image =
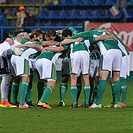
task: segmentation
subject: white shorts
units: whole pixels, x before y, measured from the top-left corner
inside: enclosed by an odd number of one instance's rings
[[[30,73],[29,62],[25,59],[19,56],[13,55],[12,55],[11,59],[11,63],[12,65],[16,76],[29,75],[30,75]]]
[[[107,51],[101,56],[100,63],[100,70],[117,71],[120,71],[121,67],[122,59],[122,54],[120,50],[118,49],[111,49]]]
[[[90,59],[88,51],[78,51],[76,52],[75,52],[71,54],[70,53],[71,63],[71,73],[76,74],[78,74],[79,77],[80,73],[84,74],[88,74],[89,72],[89,59]]]
[[[56,74],[55,65],[52,63],[53,62],[45,58],[40,58],[42,59],[38,59],[35,64],[36,66],[37,71],[39,72],[40,78],[41,79],[47,80],[51,79],[56,80]]]
[[[92,60],[91,58],[90,63],[90,77],[92,78],[96,78],[94,77],[99,76],[98,67],[99,69],[99,60]]]
[[[122,77],[127,78],[128,74],[128,70],[127,72],[129,66],[131,65],[129,64],[128,63],[128,59],[127,58],[129,57],[125,56],[123,57],[122,58],[122,63],[120,73],[120,77]]]

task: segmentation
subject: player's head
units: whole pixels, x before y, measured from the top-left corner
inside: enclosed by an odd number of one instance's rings
[[[44,34],[42,30],[40,29],[34,29],[30,36],[31,39],[34,40],[41,41],[43,38],[43,34]]]
[[[45,39],[48,41],[54,41],[56,37],[56,31],[52,29],[50,29],[46,32],[45,37]]]
[[[62,33],[62,35],[63,39],[67,39],[71,37],[72,35],[72,31],[69,29],[64,29]]]

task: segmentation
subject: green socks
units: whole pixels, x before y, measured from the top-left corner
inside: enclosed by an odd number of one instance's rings
[[[85,100],[84,104],[88,105],[89,103],[90,91],[90,86],[84,86],[84,96]]]
[[[127,79],[125,78],[120,78],[121,88],[121,96],[122,100],[120,101],[125,104],[126,104],[127,93],[128,89],[127,84]]]
[[[97,105],[101,104],[103,95],[105,91],[106,87],[106,80],[100,80],[99,82],[99,86],[98,90],[96,103]]]
[[[75,86],[71,86],[71,91],[72,101],[73,105],[76,105],[77,103],[77,87]]]
[[[46,86],[43,92],[42,96],[40,100],[42,103],[48,103],[48,99],[52,92],[52,87],[48,86]]]
[[[12,93],[11,91],[12,95],[12,102],[13,104],[17,104],[17,99],[19,88],[19,84],[14,82],[12,84]]]
[[[118,104],[120,97],[120,81],[118,81],[120,80],[116,81],[112,84],[112,88],[113,96],[114,97],[113,100],[113,104]]]
[[[95,103],[97,98],[97,94],[99,85],[97,84],[96,83],[93,93],[92,103]]]
[[[31,102],[32,100],[32,81],[30,81],[28,87],[26,98],[26,100],[27,102]]]
[[[82,84],[81,83],[77,83],[77,103],[79,98],[82,88]]]
[[[21,81],[20,90],[20,105],[24,105],[25,104],[25,100],[28,86],[28,82],[24,81],[22,83]]]
[[[63,83],[63,81],[60,85],[60,100],[63,101],[65,100],[66,93],[68,89],[67,84],[68,83]]]

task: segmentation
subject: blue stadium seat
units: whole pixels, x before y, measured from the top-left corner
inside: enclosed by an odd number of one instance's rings
[[[109,21],[110,19],[110,15],[111,15],[109,10],[103,10],[101,14],[101,16],[99,16],[99,20],[102,21]]]
[[[122,15],[120,11],[119,14],[117,16],[113,16],[111,13],[110,18],[111,21],[119,22],[121,18]]]
[[[46,7],[51,8],[56,7],[54,6],[58,6],[54,4],[54,1],[51,1],[50,3],[46,5]]]
[[[43,26],[56,26],[56,24],[51,23],[47,23]]]
[[[71,27],[72,26],[77,26],[77,23],[74,23],[72,22],[67,25],[69,26]]]
[[[89,18],[89,20],[94,21],[98,21],[100,16],[101,16],[101,12],[102,14],[101,10],[95,10],[91,11],[91,16],[87,18]]]
[[[127,10],[128,18],[127,16],[127,21],[128,21],[132,22],[133,20],[133,10]]]
[[[103,6],[112,6],[116,4],[116,0],[105,0],[105,3],[102,3]]]
[[[49,12],[47,17],[46,17],[43,19],[50,20],[54,20],[56,16],[57,18],[58,14],[58,11],[56,10],[50,10],[50,12]]]
[[[36,18],[38,20],[43,20],[46,16],[47,18],[48,14],[47,11],[43,10],[41,12],[40,10]]]
[[[69,4],[70,2],[71,4],[72,0],[60,0],[59,4],[58,2],[58,7],[67,7]]]
[[[104,4],[104,0],[91,0],[93,1],[89,4],[93,7],[100,7],[103,2]]]
[[[67,10],[62,10],[58,13],[60,14],[54,18],[57,20],[65,20],[66,18],[67,15],[68,17],[69,13]]]
[[[129,8],[133,8],[133,0],[130,0],[127,5]]]
[[[57,23],[57,26],[68,26],[64,23]]]
[[[70,2],[69,5],[71,7],[77,7],[81,4],[79,3],[82,3],[82,0],[72,0],[71,4]]]
[[[78,10],[72,10],[69,12],[69,16],[66,17],[66,20],[76,20],[79,15],[80,17],[80,11]]]
[[[79,4],[79,6],[83,7],[87,7],[91,5],[89,4],[93,1],[91,0],[83,0],[82,3]]]
[[[89,10],[84,10],[80,13],[82,14],[76,18],[79,20],[88,20],[88,17],[91,17],[91,11]]]

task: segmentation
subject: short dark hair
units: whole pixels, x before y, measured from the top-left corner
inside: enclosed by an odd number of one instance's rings
[[[72,31],[69,29],[64,29],[62,33],[62,35],[63,37],[72,36]]]
[[[52,29],[50,29],[46,32],[46,36],[49,37],[51,36],[56,37],[56,31]]]
[[[38,36],[37,37],[41,34],[44,34],[42,30],[40,29],[34,29],[30,36],[30,38],[34,38],[34,35]]]

